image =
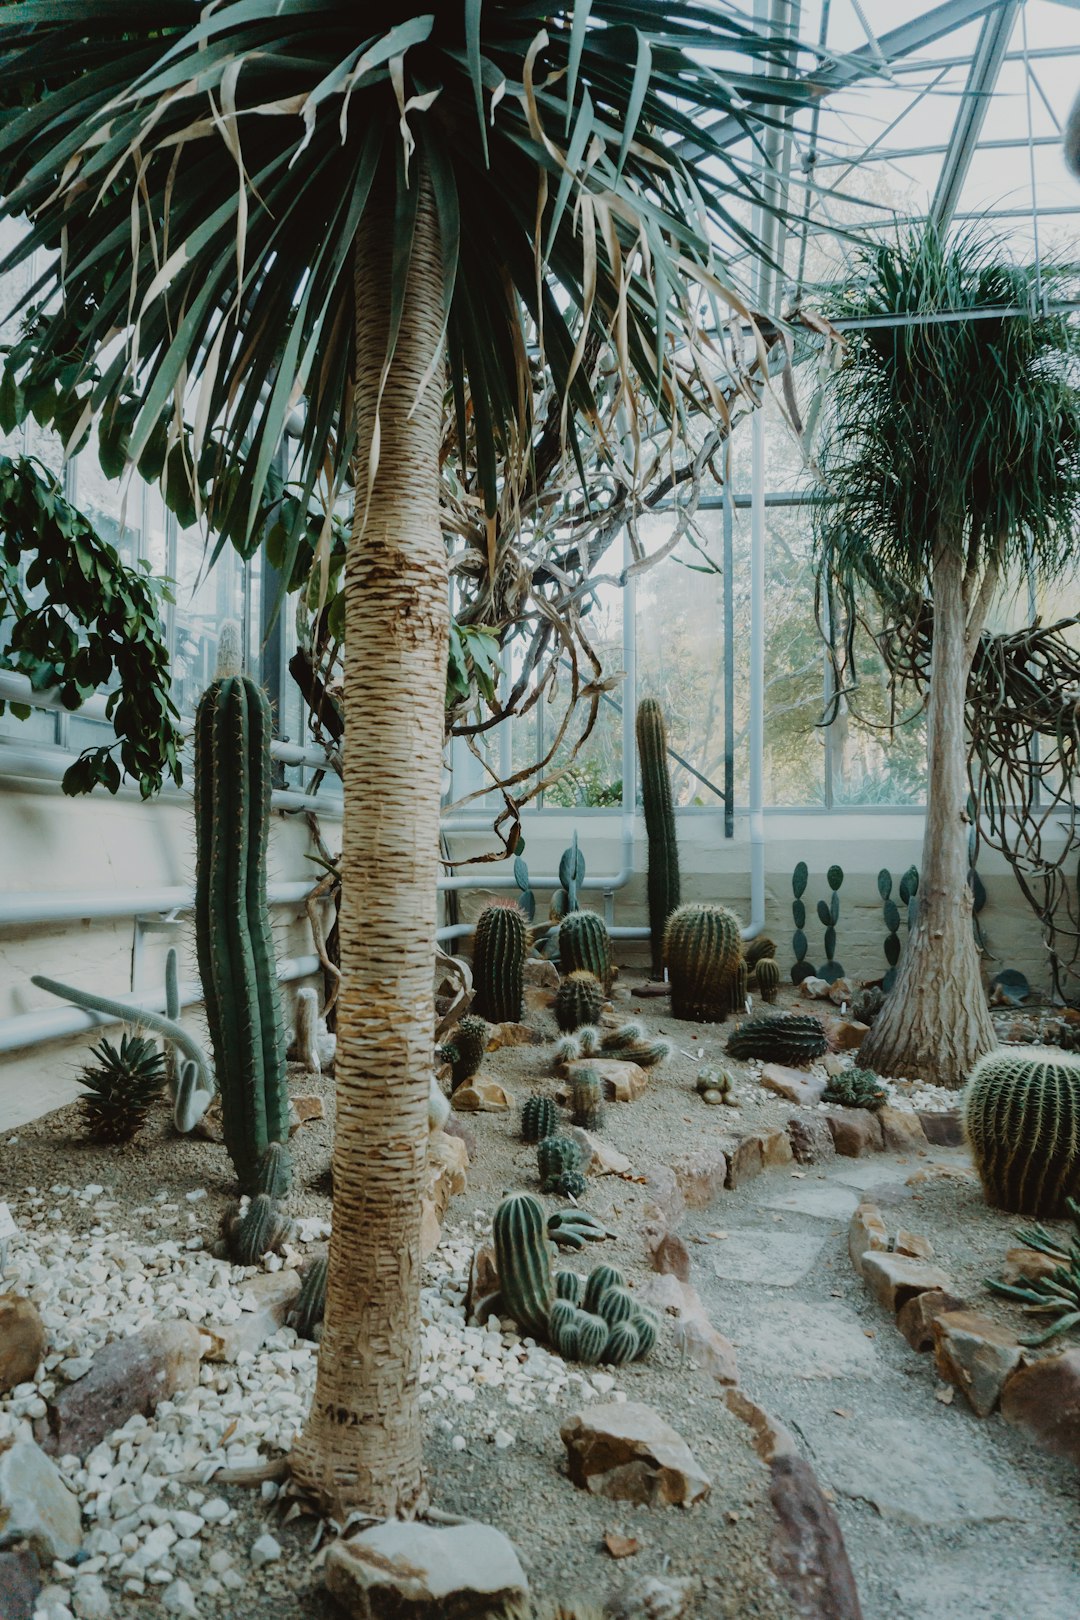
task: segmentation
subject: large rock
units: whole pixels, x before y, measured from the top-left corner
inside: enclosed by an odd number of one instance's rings
[[[451,1101],[453,1108],[460,1112],[484,1112],[507,1113],[511,1106],[509,1096],[501,1085],[492,1080],[485,1079],[477,1075],[470,1082],[459,1087],[452,1094]]]
[[[211,1341],[205,1353],[206,1360],[235,1363],[241,1354],[255,1354],[284,1323],[288,1312],[300,1291],[301,1279],[297,1271],[287,1268],[280,1271],[256,1274],[245,1285],[241,1297],[242,1313],[235,1321],[223,1324],[203,1323],[200,1331]]]
[[[760,1176],[764,1169],[762,1150],[762,1139],[760,1133],[751,1133],[742,1137],[729,1152],[727,1186],[733,1190]]]
[[[631,1160],[610,1144],[581,1127],[571,1126],[566,1128],[564,1133],[576,1139],[584,1152],[585,1173],[595,1175],[626,1175],[632,1171]]]
[[[804,1620],[861,1620],[862,1610],[837,1515],[825,1496],[811,1466],[799,1455],[782,1455],[771,1462],[770,1496],[777,1519],[771,1540],[770,1559],[774,1572],[789,1596],[794,1613]]]
[[[689,1282],[691,1271],[691,1257],[685,1241],[675,1233],[670,1232],[662,1223],[648,1221],[643,1228],[643,1234],[652,1269],[658,1273],[674,1275],[681,1282]]]
[[[812,1165],[831,1160],[837,1156],[832,1134],[825,1116],[816,1113],[794,1114],[789,1118],[787,1130],[794,1158],[800,1164]]]
[[[862,1044],[869,1031],[868,1025],[851,1018],[844,1019],[832,1017],[823,1020],[827,1035],[836,1051],[856,1051]]]
[[[812,1107],[819,1102],[826,1086],[826,1078],[822,1075],[810,1074],[805,1071],[776,1064],[768,1063],[763,1066],[760,1079],[763,1086],[791,1102],[806,1107]]]
[[[1013,1285],[1046,1277],[1050,1275],[1061,1262],[1042,1251],[1020,1246],[1007,1248],[1001,1281]]]
[[[724,1189],[728,1170],[727,1156],[719,1147],[711,1145],[690,1153],[668,1160],[686,1205],[693,1209],[707,1209]]]
[[[927,1139],[917,1114],[899,1109],[885,1104],[877,1112],[877,1120],[881,1129],[885,1150],[901,1154],[909,1154],[927,1147]]]
[[[889,1233],[877,1203],[862,1201],[851,1216],[848,1231],[848,1246],[851,1263],[860,1276],[864,1276],[864,1257],[869,1253],[885,1253],[890,1250]]]
[[[129,1337],[113,1341],[94,1353],[89,1371],[82,1378],[60,1390],[49,1406],[43,1447],[52,1454],[83,1456],[136,1412],[149,1417],[160,1401],[198,1384],[200,1360],[208,1340],[192,1322],[176,1320],[154,1324]]]
[[[771,1128],[760,1131],[762,1161],[763,1169],[783,1168],[793,1162],[793,1152],[786,1128]]]
[[[325,1563],[326,1586],[347,1612],[357,1620],[463,1620],[526,1610],[529,1586],[513,1543],[496,1528],[474,1522],[442,1528],[415,1522],[388,1521],[332,1545]]]
[[[646,1204],[645,1209],[646,1218],[656,1220],[674,1229],[685,1213],[685,1203],[682,1192],[673,1170],[667,1164],[653,1163],[642,1167],[646,1178],[645,1185]]]
[[[882,1150],[883,1138],[880,1124],[872,1110],[841,1107],[831,1110],[825,1116],[831,1133],[836,1153],[845,1157],[860,1157]]]
[[[82,1538],[80,1507],[76,1496],[68,1489],[56,1465],[33,1441],[19,1440],[0,1451],[0,1539],[5,1543],[26,1542],[42,1563],[50,1563],[55,1559],[70,1561],[78,1551]]]
[[[920,1293],[910,1298],[897,1313],[897,1327],[912,1348],[921,1353],[932,1349],[935,1341],[934,1324],[938,1317],[946,1313],[965,1310],[965,1302],[957,1296],[939,1289]]]
[[[0,1394],[6,1393],[19,1384],[33,1380],[46,1348],[45,1330],[38,1309],[32,1300],[20,1294],[0,1293]]]
[[[639,1064],[618,1059],[578,1059],[565,1065],[564,1070],[571,1084],[576,1074],[585,1070],[593,1070],[601,1079],[606,1099],[626,1103],[637,1101],[642,1096],[648,1084],[648,1074]]]
[[[963,1145],[963,1133],[961,1117],[959,1109],[940,1112],[923,1111],[919,1113],[918,1117],[927,1141],[936,1146],[957,1147]]]
[[[914,1295],[931,1290],[952,1291],[951,1281],[941,1269],[926,1262],[891,1253],[871,1252],[864,1253],[862,1263],[862,1274],[873,1295],[883,1307],[895,1313]]]
[[[999,1324],[975,1312],[960,1310],[938,1315],[933,1323],[935,1364],[942,1378],[960,1388],[977,1416],[987,1417],[997,1408],[1006,1379],[1020,1364],[1022,1352],[1012,1333]]]
[[[526,1023],[513,1021],[491,1025],[487,1046],[487,1051],[494,1051],[501,1048],[528,1045],[541,1045],[546,1043],[547,1038],[541,1031]]]
[[[735,1386],[738,1381],[736,1348],[711,1322],[702,1310],[681,1314],[675,1322],[673,1338],[675,1346],[691,1365],[723,1386]]]
[[[532,986],[551,991],[557,991],[559,987],[560,977],[554,962],[541,958],[527,958],[524,964],[523,977],[525,986]]]
[[[627,1402],[598,1405],[572,1415],[561,1427],[561,1436],[567,1448],[571,1482],[595,1495],[656,1506],[670,1504],[688,1506],[707,1497],[711,1486],[685,1441],[657,1412],[644,1404]]]
[[[1006,1422],[1025,1429],[1044,1449],[1080,1464],[1080,1350],[1071,1350],[1059,1355],[1049,1356],[1015,1372],[1006,1382],[1001,1397],[1001,1413]]]

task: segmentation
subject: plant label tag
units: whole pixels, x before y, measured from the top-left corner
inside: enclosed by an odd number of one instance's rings
[[[0,1242],[5,1242],[17,1234],[17,1226],[6,1202],[0,1202]]]

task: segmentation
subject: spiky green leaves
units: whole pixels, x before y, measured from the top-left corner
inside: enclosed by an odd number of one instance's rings
[[[831,1076],[822,1096],[821,1101],[835,1105],[875,1111],[887,1102],[888,1096],[876,1074],[869,1070],[854,1068]]]
[[[564,1175],[579,1173],[583,1167],[583,1153],[575,1138],[552,1135],[540,1140],[537,1149],[537,1164],[544,1191],[548,1190],[548,1184]]]
[[[522,1106],[521,1119],[521,1134],[524,1141],[530,1143],[536,1143],[554,1134],[557,1126],[558,1113],[553,1099],[540,1095],[533,1095],[526,1099]]]
[[[1010,1211],[1040,1217],[1053,1217],[1064,1213],[1067,1199],[1080,1196],[1080,1060],[1049,1048],[1019,1048],[990,1052],[976,1065],[962,1097],[964,1128],[988,1203]]]
[[[165,1060],[155,1043],[143,1036],[124,1032],[119,1047],[105,1038],[90,1051],[95,1062],[82,1068],[76,1077],[89,1094],[80,1099],[89,1137],[94,1141],[119,1144],[131,1140],[143,1127],[150,1109],[163,1092],[165,1084]]]

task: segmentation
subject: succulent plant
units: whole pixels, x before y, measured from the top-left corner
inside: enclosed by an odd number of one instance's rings
[[[166,1016],[140,1008],[138,1012],[139,1025],[171,1042],[188,1062],[194,1065],[197,1072],[194,1089],[212,1096],[215,1090],[212,1067],[205,1051],[183,1025]],[[100,1013],[122,1023],[131,1018],[133,1010],[130,1004],[52,979],[44,975],[32,975],[30,982],[37,987],[84,1010]]]
[[[706,1096],[712,1093],[717,1094],[725,1101],[729,1101],[732,1097],[734,1089],[734,1080],[729,1071],[712,1065],[705,1065],[699,1069],[695,1083],[695,1088],[699,1095]]]
[[[513,871],[514,879],[518,887],[518,893],[516,904],[530,924],[535,920],[536,898],[531,889],[528,868],[524,859],[525,841],[519,837],[516,849]]]
[[[586,1242],[602,1241],[611,1235],[602,1222],[584,1209],[559,1210],[549,1216],[547,1225],[548,1235],[557,1245],[577,1250],[582,1249]]]
[[[962,1097],[964,1130],[988,1203],[1010,1211],[1043,1218],[1061,1216],[1069,1198],[1080,1197],[1080,1060],[1049,1048],[1008,1048],[988,1053],[974,1068]]]
[[[600,1291],[592,1308],[607,1321],[611,1327],[632,1317],[636,1309],[636,1300],[626,1287],[617,1285]]]
[[[735,1005],[734,1010],[746,1012],[747,1008],[749,984],[749,975],[746,960],[740,960],[736,969],[733,995]]]
[[[742,960],[739,922],[733,914],[720,906],[705,904],[683,905],[669,916],[665,938],[665,954],[671,986],[671,1009],[674,1017],[697,1022],[719,1022],[738,1007],[737,972]]]
[[[528,1143],[539,1142],[553,1134],[557,1127],[558,1115],[555,1103],[550,1097],[534,1094],[526,1099],[522,1107],[521,1116],[521,1129],[522,1139]]]
[[[648,842],[648,902],[651,950],[651,973],[654,980],[663,979],[664,937],[667,919],[680,903],[680,879],[675,817],[667,757],[666,729],[662,709],[655,699],[645,698],[637,705],[636,728],[643,806]]]
[[[585,858],[579,847],[576,829],[572,837],[571,845],[564,851],[559,864],[559,889],[553,894],[549,909],[549,919],[553,922],[559,922],[569,914],[577,911],[579,903],[579,889],[585,878]]]
[[[565,1173],[581,1172],[582,1166],[582,1151],[576,1139],[553,1134],[540,1140],[537,1147],[537,1160],[540,1179],[544,1183]]]
[[[576,1334],[577,1346],[576,1359],[586,1364],[596,1364],[602,1360],[610,1332],[609,1325],[604,1318],[585,1309],[579,1311],[576,1326]]]
[[[792,947],[795,959],[791,972],[792,983],[797,984],[814,975],[813,965],[807,960],[808,940],[805,932],[806,909],[803,897],[807,886],[809,873],[806,861],[801,861],[795,866],[792,877],[793,904],[792,913],[795,929],[792,939]]]
[[[871,1026],[884,1004],[884,990],[876,986],[869,986],[855,994],[852,1000],[851,1012],[853,1019]]]
[[[1048,1315],[1053,1319],[1050,1326],[1041,1333],[1020,1339],[1020,1343],[1029,1347],[1041,1345],[1059,1334],[1080,1326],[1080,1205],[1070,1197],[1065,1202],[1074,1230],[1070,1242],[1060,1241],[1040,1225],[1017,1229],[1015,1235],[1021,1245],[1049,1256],[1059,1263],[1050,1273],[1041,1272],[1034,1277],[1021,1273],[1016,1285],[986,1278],[987,1286],[995,1293],[1021,1302],[1025,1315]]]
[[[757,986],[763,1000],[768,1004],[775,1003],[779,987],[780,975],[779,966],[772,957],[765,957],[759,961],[755,970]]]
[[[750,973],[756,973],[762,961],[775,958],[777,948],[775,942],[769,937],[765,935],[760,935],[744,944],[743,953]]]
[[[288,1192],[291,1180],[291,1159],[288,1148],[283,1142],[273,1142],[268,1145],[260,1161],[257,1176],[257,1191],[269,1195],[274,1202],[280,1201]]]
[[[617,1055],[621,1060],[634,1063],[643,1068],[653,1067],[667,1060],[674,1050],[674,1042],[665,1038],[647,1036],[638,1043],[621,1047]],[[609,1050],[605,1042],[603,1049],[606,1054]]]
[[[854,1068],[831,1076],[822,1096],[822,1101],[834,1105],[875,1111],[887,1102],[888,1096],[876,1074],[869,1070]]]
[[[606,995],[614,976],[610,939],[604,919],[594,912],[574,910],[563,917],[558,929],[558,947],[561,970],[568,974],[578,971],[588,971],[599,981]]]
[[[640,1339],[634,1320],[627,1318],[618,1321],[611,1326],[602,1357],[603,1361],[617,1366],[638,1358],[640,1351]]]
[[[626,1277],[619,1268],[602,1263],[591,1271],[587,1279],[584,1300],[584,1308],[591,1312],[597,1311],[600,1297],[611,1288],[626,1288]]]
[[[639,1340],[638,1359],[644,1358],[653,1348],[659,1335],[660,1325],[659,1315],[653,1308],[641,1305],[631,1320]]]
[[[301,1286],[291,1317],[291,1324],[300,1336],[309,1339],[316,1339],[325,1311],[328,1269],[328,1260],[326,1256],[319,1256],[304,1271]]]
[[[590,1131],[599,1129],[603,1119],[603,1088],[600,1076],[594,1069],[581,1069],[574,1074],[571,1090],[573,1124]]]
[[[256,1266],[267,1252],[279,1252],[292,1233],[293,1224],[268,1194],[259,1193],[251,1198],[245,1213],[239,1204],[226,1213],[223,1222],[223,1234],[230,1257],[237,1265]]]
[[[649,1033],[644,1023],[638,1020],[633,1020],[602,1034],[602,1048],[607,1054],[621,1055],[624,1050],[636,1047],[649,1039]]]
[[[805,1064],[828,1050],[829,1043],[821,1022],[811,1015],[791,1014],[767,1014],[750,1019],[737,1027],[728,1038],[726,1048],[729,1054],[740,1059],[757,1059],[789,1065]]]
[[[817,969],[817,975],[831,985],[844,976],[843,965],[835,959],[836,947],[836,933],[840,909],[839,891],[844,879],[843,869],[835,864],[828,868],[826,879],[830,892],[829,902],[819,900],[817,910],[818,916],[825,929],[824,943],[827,960]]]
[[[89,1138],[97,1142],[119,1144],[131,1140],[144,1126],[151,1106],[163,1093],[166,1083],[165,1057],[153,1041],[145,1036],[124,1032],[119,1047],[106,1038],[90,1050],[95,1062],[82,1068],[76,1078],[88,1091],[80,1100]]]
[[[516,1194],[503,1200],[493,1216],[492,1233],[501,1296],[508,1314],[528,1332],[542,1334],[546,1331],[549,1313],[555,1296],[551,1246],[547,1234],[543,1205],[529,1194]]]
[[[901,917],[900,908],[892,898],[892,875],[886,867],[878,873],[877,885],[883,904],[883,914],[887,932],[884,944],[884,951],[888,967],[882,983],[882,990],[887,993],[894,984],[902,949],[902,943],[899,932]],[[919,875],[916,867],[912,866],[901,877],[898,889],[900,903],[905,908],[908,930],[913,926],[917,907],[916,899],[919,883]]]
[[[561,1196],[575,1199],[583,1197],[587,1190],[587,1179],[578,1171],[565,1171],[545,1179],[542,1185],[542,1191],[550,1195]]]
[[[493,1023],[514,1022],[521,1020],[524,1004],[524,964],[529,946],[529,929],[524,915],[514,903],[497,901],[483,908],[477,921],[474,941],[473,974],[475,989],[473,1011],[476,1016]]]
[[[468,1015],[461,1019],[453,1032],[449,1049],[454,1054],[449,1059],[452,1068],[450,1089],[455,1090],[472,1078],[479,1068],[486,1049],[489,1036],[489,1026],[484,1019],[474,1015]]]
[[[560,1270],[555,1273],[555,1291],[557,1300],[566,1301],[575,1306],[580,1306],[584,1296],[585,1279],[578,1273],[566,1270]]]
[[[555,996],[554,1011],[557,1024],[563,1032],[573,1032],[583,1025],[592,1026],[600,1019],[605,998],[603,987],[595,974],[586,970],[575,970],[562,979]]]

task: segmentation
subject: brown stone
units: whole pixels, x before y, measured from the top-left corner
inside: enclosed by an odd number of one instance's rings
[[[927,1147],[927,1140],[918,1116],[914,1113],[901,1110],[890,1105],[884,1105],[876,1111],[877,1120],[881,1129],[885,1150],[903,1154],[912,1153]]]
[[[761,1143],[763,1169],[781,1168],[793,1162],[793,1152],[786,1129],[775,1128],[760,1131]]]
[[[826,1086],[826,1081],[824,1077],[781,1065],[772,1063],[763,1065],[760,1079],[762,1085],[789,1101],[802,1106],[810,1107],[819,1102]]]
[[[701,1582],[694,1576],[682,1577],[643,1575],[634,1579],[605,1606],[602,1613],[611,1620],[689,1620],[690,1615],[699,1613],[696,1601]],[[591,1611],[575,1608],[552,1611],[569,1616]]]
[[[290,1135],[302,1125],[324,1119],[325,1113],[323,1098],[317,1095],[292,1095],[290,1097],[290,1111],[295,1114],[295,1125],[290,1118]]]
[[[441,1221],[451,1197],[466,1191],[469,1156],[463,1141],[439,1129],[428,1134],[425,1195],[432,1200],[438,1217]]]
[[[662,1273],[646,1278],[638,1291],[642,1304],[648,1304],[664,1315],[681,1316],[685,1310],[686,1300],[684,1289],[685,1285],[671,1273]]]
[[[32,1381],[46,1351],[46,1334],[37,1306],[26,1296],[13,1293],[0,1294],[0,1394],[6,1393],[19,1384]]]
[[[527,1023],[510,1021],[491,1025],[487,1047],[488,1052],[502,1048],[545,1044],[547,1037],[540,1031]]]
[[[847,1072],[849,1066],[845,1060],[838,1054],[830,1051],[825,1053],[819,1060],[826,1073],[831,1079]]]
[[[944,1380],[960,1387],[977,1416],[987,1417],[997,1408],[1006,1379],[1019,1365],[1023,1354],[1012,1333],[999,1324],[975,1312],[962,1310],[940,1314],[933,1323],[935,1366]]]
[[[559,973],[553,962],[542,958],[530,957],[524,962],[523,977],[525,987],[533,986],[554,992],[558,990],[560,979]]]
[[[668,997],[670,993],[670,984],[650,981],[633,988],[631,995],[636,998],[643,999],[659,999]]]
[[[678,1225],[685,1211],[685,1204],[680,1186],[673,1171],[668,1165],[656,1163],[642,1167],[646,1178],[645,1189],[647,1200],[644,1213],[647,1219],[655,1219],[672,1228]]]
[[[718,1146],[708,1146],[690,1154],[682,1155],[669,1161],[686,1205],[693,1209],[707,1209],[724,1189],[728,1170],[727,1156]]]
[[[1062,1262],[1041,1251],[1021,1246],[1007,1248],[1001,1281],[1013,1285],[1027,1281],[1037,1280],[1050,1275]]]
[[[835,1108],[825,1115],[833,1140],[836,1154],[846,1157],[862,1157],[882,1149],[883,1141],[881,1127],[874,1112],[865,1109]]]
[[[794,1158],[798,1163],[813,1165],[833,1159],[836,1153],[831,1131],[824,1116],[819,1113],[793,1114],[789,1119],[787,1128]]]
[[[66,1484],[56,1463],[32,1440],[23,1439],[7,1443],[0,1450],[0,1539],[9,1544],[27,1543],[42,1564],[50,1564],[56,1559],[70,1561],[76,1556],[82,1541],[81,1511],[78,1498]]]
[[[901,1308],[897,1314],[897,1327],[912,1348],[920,1353],[928,1351],[934,1347],[934,1323],[937,1317],[949,1312],[962,1311],[965,1307],[965,1302],[953,1294],[940,1290],[930,1290],[911,1297]]]
[[[480,1300],[498,1291],[499,1281],[493,1245],[489,1242],[482,1242],[475,1246],[472,1255],[466,1299],[466,1312],[470,1316]]]
[[[963,1145],[963,1134],[961,1116],[958,1109],[945,1112],[924,1111],[919,1113],[918,1117],[927,1141],[932,1145],[955,1147]]]
[[[526,985],[524,991],[524,1009],[527,1016],[548,1011],[552,1007],[555,998],[550,990],[532,986]]]
[[[433,1201],[429,1197],[421,1196],[420,1203],[421,1212],[420,1235],[421,1258],[426,1259],[438,1249],[442,1234],[441,1222]]]
[[[762,1156],[762,1139],[759,1133],[752,1133],[743,1137],[729,1153],[727,1183],[728,1188],[735,1189],[759,1176],[764,1168]]]
[[[350,1538],[333,1542],[324,1565],[326,1585],[344,1611],[356,1620],[466,1620],[528,1612],[528,1582],[513,1544],[496,1528],[473,1522],[439,1526],[393,1520],[366,1528]]]
[[[639,1099],[648,1085],[648,1073],[636,1063],[615,1059],[580,1059],[565,1065],[565,1071],[569,1081],[581,1070],[591,1070],[598,1074],[603,1084],[606,1099],[626,1103],[633,1102]]]
[[[470,1162],[475,1160],[477,1152],[477,1143],[475,1133],[452,1113],[442,1128],[445,1134],[461,1141],[464,1145]]]
[[[219,1324],[203,1323],[200,1330],[211,1342],[205,1353],[206,1360],[233,1363],[244,1353],[255,1354],[284,1323],[287,1315],[300,1290],[301,1278],[297,1271],[287,1268],[276,1272],[258,1273],[245,1283],[240,1302],[253,1308],[244,1310],[234,1322]]]
[[[827,981],[819,977],[811,975],[800,981],[799,994],[806,999],[824,1000],[828,999],[831,987]]]
[[[150,1416],[160,1401],[198,1384],[200,1359],[208,1341],[194,1323],[177,1320],[155,1323],[130,1336],[110,1342],[95,1353],[89,1370],[81,1379],[60,1389],[48,1408],[47,1419],[48,1431],[41,1441],[44,1450],[60,1456],[71,1454],[83,1457],[106,1436],[136,1413]]]
[[[739,1381],[735,1346],[715,1328],[703,1312],[683,1315],[675,1323],[674,1342],[677,1349],[698,1370],[706,1373],[719,1383],[725,1385],[736,1385]]]
[[[1080,1350],[1071,1350],[1062,1354],[1049,1356],[1014,1372],[1005,1384],[1001,1398],[1001,1413],[1006,1422],[1024,1429],[1046,1450],[1080,1464]]]
[[[838,1051],[854,1051],[858,1050],[869,1031],[869,1026],[855,1019],[828,1018],[825,1022],[826,1032],[834,1048]]]
[[[691,1258],[685,1240],[658,1223],[650,1222],[642,1230],[653,1271],[673,1275],[683,1282],[688,1282],[691,1274]]]
[[[798,1454],[797,1446],[789,1430],[739,1388],[727,1389],[726,1398],[728,1409],[750,1427],[754,1447],[761,1459],[770,1464],[778,1457]]]
[[[632,1170],[631,1160],[612,1146],[581,1127],[570,1126],[564,1133],[576,1139],[585,1154],[585,1173],[596,1175],[626,1175]]]
[[[876,1204],[865,1200],[858,1205],[851,1217],[848,1230],[848,1249],[852,1265],[861,1276],[865,1275],[863,1261],[868,1252],[889,1252],[889,1234],[880,1210]]]
[[[777,1519],[770,1545],[771,1566],[801,1620],[861,1620],[862,1612],[839,1521],[810,1466],[802,1456],[788,1455],[775,1458],[771,1465],[770,1496]]]
[[[941,1269],[926,1262],[891,1253],[871,1252],[864,1253],[861,1273],[874,1296],[883,1307],[895,1313],[914,1295],[933,1289],[951,1291],[951,1281]]]
[[[895,1251],[899,1254],[918,1259],[933,1259],[934,1252],[932,1244],[929,1239],[922,1235],[901,1228],[897,1231],[894,1247]]]
[[[504,1088],[496,1082],[475,1076],[471,1082],[458,1088],[451,1097],[452,1108],[460,1112],[507,1112],[510,1108],[510,1100]]]
[[[33,1620],[38,1595],[41,1589],[40,1565],[34,1550],[24,1543],[16,1547],[0,1552],[0,1620]]]
[[[683,1438],[651,1408],[638,1402],[597,1404],[572,1415],[559,1430],[567,1450],[570,1481],[593,1494],[655,1506],[670,1504],[688,1506],[707,1497],[712,1487]]]

